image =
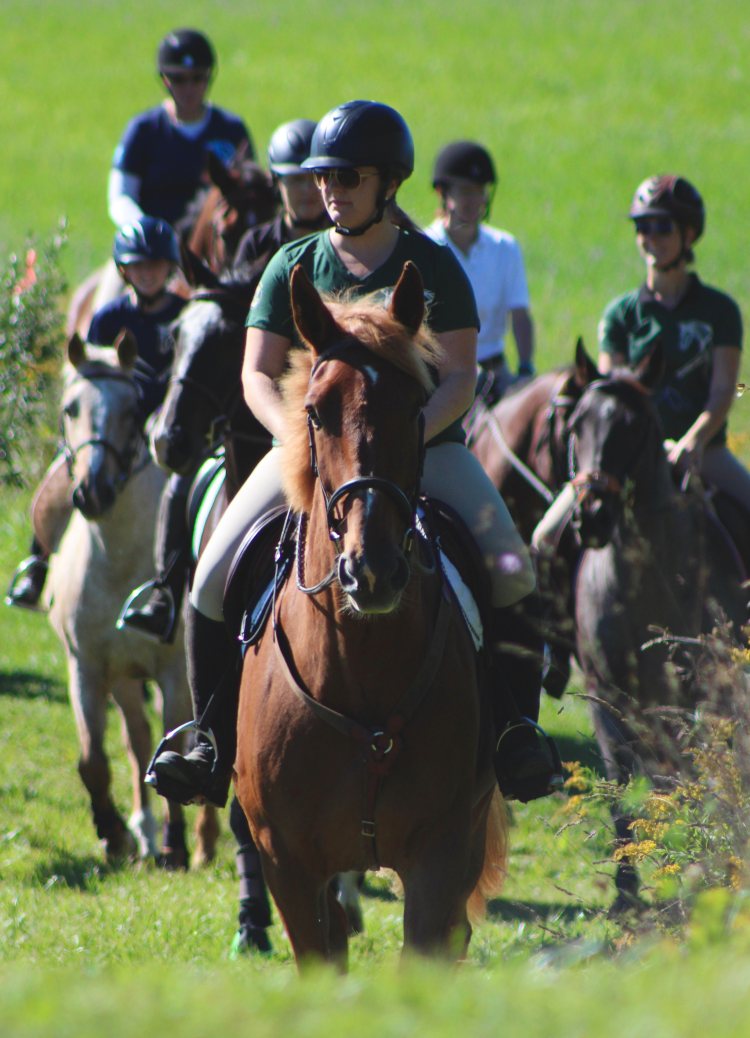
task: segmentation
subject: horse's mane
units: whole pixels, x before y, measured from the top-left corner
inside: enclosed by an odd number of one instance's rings
[[[353,299],[327,297],[325,301],[342,333],[342,339],[351,337],[351,349],[363,347],[417,382],[428,397],[435,388],[434,372],[444,354],[434,334],[424,322],[416,334],[412,334],[383,307],[382,298],[374,295]],[[283,447],[282,472],[286,497],[295,511],[309,511],[316,479],[309,464],[308,429],[304,405],[314,359],[310,349],[294,349],[289,368],[281,383],[285,406],[287,437]]]

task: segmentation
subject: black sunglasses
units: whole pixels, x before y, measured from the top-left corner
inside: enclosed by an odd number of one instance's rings
[[[636,233],[646,236],[650,235],[655,236],[666,236],[672,233],[675,225],[673,220],[669,217],[644,217],[634,219]]]
[[[186,72],[164,73],[165,77],[171,84],[179,86],[189,83],[196,84],[206,82],[210,74],[206,71],[197,71],[195,72]]]
[[[329,168],[324,169],[317,169],[313,171],[316,184],[319,188],[332,181],[339,186],[345,189],[353,190],[359,187],[362,181],[370,177],[378,175],[375,173],[363,173],[354,168]]]

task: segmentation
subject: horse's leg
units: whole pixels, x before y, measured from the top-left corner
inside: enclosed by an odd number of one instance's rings
[[[143,682],[137,679],[123,678],[112,684],[112,695],[121,713],[123,724],[123,735],[131,765],[133,797],[131,814],[128,826],[138,842],[138,854],[142,858],[159,856],[156,837],[157,826],[150,804],[149,792],[144,780],[152,749],[151,733],[145,709]]]
[[[81,667],[78,660],[68,656],[69,694],[77,728],[80,750],[78,770],[90,798],[93,819],[97,834],[103,844],[107,860],[114,862],[135,853],[135,842],[113,801],[111,794],[111,773],[104,747],[107,693],[102,677]]]
[[[215,806],[206,804],[199,808],[196,818],[194,829],[195,842],[195,850],[192,857],[192,864],[197,867],[202,867],[215,860],[218,838],[220,833],[219,814]]]
[[[637,769],[638,758],[634,747],[634,736],[628,732],[626,726],[616,715],[613,708],[602,702],[592,701],[591,714],[595,735],[603,760],[607,777],[611,781],[624,786]],[[609,914],[616,915],[643,905],[639,897],[640,881],[635,866],[629,857],[625,856],[617,863],[615,874],[616,897]],[[631,818],[623,813],[619,802],[611,805],[611,810],[617,846],[622,847],[632,841]]]
[[[348,943],[346,917],[330,882],[317,879],[307,870],[291,859],[272,860],[259,845],[264,876],[285,927],[299,970],[315,962],[325,961],[333,963],[340,972],[346,972]]]
[[[471,868],[468,858],[461,853],[461,848],[469,842],[459,837],[460,827],[444,834],[422,850],[419,858],[401,878],[404,886],[404,953],[415,952],[425,955],[439,955],[455,960],[465,957],[472,931],[466,913],[467,902],[481,872],[481,861],[477,860]]]
[[[349,935],[364,933],[364,920],[360,900],[360,890],[363,878],[361,873],[354,871],[339,873],[334,881],[334,887],[338,900],[346,915]]]

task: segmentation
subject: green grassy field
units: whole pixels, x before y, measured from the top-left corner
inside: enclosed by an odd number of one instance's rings
[[[700,273],[747,305],[745,169],[750,155],[747,54],[750,23],[739,0],[609,4],[606,0],[467,0],[459,6],[422,0],[322,8],[289,0],[258,0],[254,3],[97,0],[3,0],[0,39],[0,253],[22,248],[27,234],[50,235],[63,215],[69,220],[66,272],[72,285],[107,257],[113,230],[106,215],[105,186],[112,151],[129,116],[161,98],[152,63],[157,41],[168,28],[193,23],[210,32],[221,58],[213,99],[245,116],[261,152],[274,126],[291,117],[320,115],[338,102],[362,95],[384,100],[402,110],[416,136],[417,170],[400,194],[403,205],[422,223],[432,217],[430,166],[436,150],[449,138],[474,135],[492,148],[501,175],[492,221],[517,233],[525,249],[542,367],[566,361],[579,332],[593,345],[598,316],[610,296],[636,283],[641,271],[625,215],[634,186],[648,173],[680,169],[701,188],[708,208],[708,229],[698,251]],[[308,1035],[540,1035],[744,1035],[748,1032],[750,956],[743,924],[726,945],[725,928],[695,928],[685,944],[639,938],[606,918],[610,871],[607,820],[595,812],[583,823],[570,827],[564,798],[516,809],[509,884],[473,940],[470,962],[459,971],[396,969],[401,910],[383,879],[370,879],[365,900],[367,932],[352,943],[352,975],[345,983],[323,974],[298,983],[280,927],[274,926],[272,958],[228,962],[237,895],[230,838],[223,834],[215,867],[178,877],[147,868],[105,869],[76,772],[77,745],[66,694],[62,654],[44,618],[0,608],[0,1034],[21,1038],[127,1036],[168,1029],[184,1038],[213,1032]],[[585,710],[576,696],[545,705],[545,718],[562,742],[564,759],[597,763]],[[26,550],[28,491],[0,493],[0,582]],[[109,735],[118,801],[126,809],[128,775],[114,715]],[[734,429],[750,430],[747,400],[735,406]]]

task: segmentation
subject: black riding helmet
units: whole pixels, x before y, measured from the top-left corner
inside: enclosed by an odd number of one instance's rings
[[[146,260],[165,260],[178,266],[180,262],[179,246],[175,232],[166,221],[149,216],[143,216],[140,220],[134,223],[121,226],[116,233],[114,240],[113,257],[116,264],[122,266]]]
[[[440,194],[445,207],[445,195],[451,179],[461,179],[482,187],[488,187],[487,200],[483,219],[487,218],[490,212],[497,178],[493,161],[488,151],[478,143],[467,140],[458,140],[448,144],[438,154],[434,163],[432,182],[433,186]]]
[[[410,130],[401,115],[394,109],[382,103],[364,100],[354,100],[336,107],[326,114],[318,123],[311,142],[310,155],[302,164],[304,169],[315,170],[375,166],[381,173],[381,185],[373,218],[357,228],[345,228],[337,225],[336,230],[341,234],[355,236],[362,234],[372,225],[382,220],[387,202],[386,193],[389,180],[395,179],[400,183],[412,174],[414,166],[414,146]]]
[[[195,29],[181,28],[168,33],[160,43],[157,53],[157,66],[159,74],[163,75],[170,69],[205,69],[212,73],[216,64],[216,58],[212,45],[205,35]]]
[[[480,185],[495,185],[497,179],[493,161],[488,151],[477,143],[467,140],[460,140],[447,144],[437,155],[433,169],[432,185],[436,188],[443,186],[452,178],[461,178]]]
[[[313,120],[305,119],[297,119],[282,124],[275,130],[271,137],[268,148],[268,161],[270,170],[274,175],[281,176],[302,172],[302,164],[308,158],[313,135],[317,125]]]

